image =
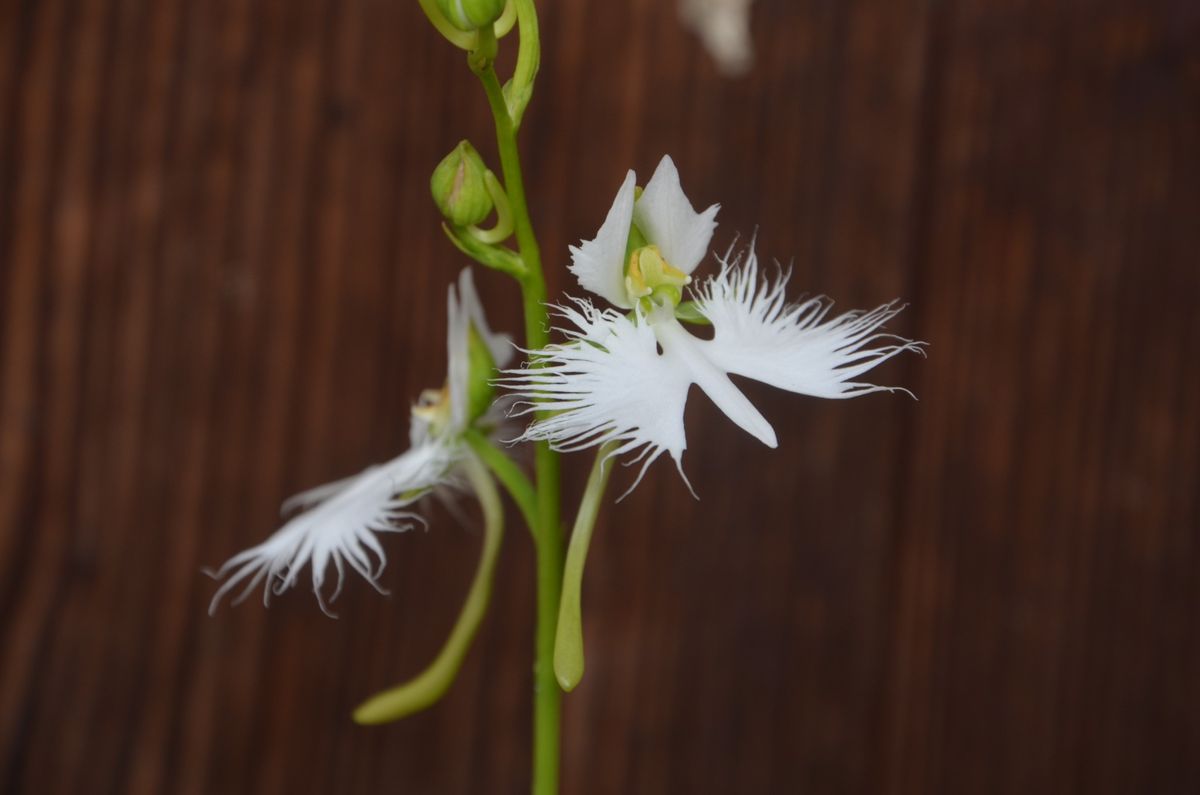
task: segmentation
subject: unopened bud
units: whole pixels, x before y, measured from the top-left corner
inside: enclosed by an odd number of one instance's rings
[[[507,0],[437,0],[437,5],[447,19],[458,29],[469,32],[477,30],[493,23],[502,16]]]
[[[464,227],[481,223],[493,210],[493,201],[487,189],[485,177],[486,167],[476,150],[464,139],[437,166],[431,178],[431,191],[435,202],[445,218],[455,227]]]

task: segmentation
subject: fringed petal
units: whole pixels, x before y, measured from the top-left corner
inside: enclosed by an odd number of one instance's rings
[[[347,564],[379,591],[383,591],[378,581],[387,560],[376,533],[405,531],[423,520],[407,508],[432,489],[446,481],[448,471],[457,458],[457,448],[434,441],[412,449],[384,464],[369,468],[356,477],[303,493],[300,503],[316,505],[291,519],[266,541],[229,559],[213,576],[223,582],[213,597],[208,611],[213,614],[223,598],[241,585],[242,590],[232,601],[236,605],[261,585],[265,604],[274,596],[296,585],[304,566],[311,565],[312,586],[322,610],[329,613],[327,602],[332,602],[341,591]],[[327,601],[324,595],[328,564],[333,563],[337,578],[333,593]]]
[[[699,342],[707,358],[726,372],[751,378],[792,392],[823,398],[847,398],[878,391],[908,391],[897,387],[878,386],[855,380],[866,371],[904,351],[921,352],[924,344],[883,332],[883,325],[904,308],[893,301],[868,312],[852,311],[829,319],[832,303],[826,298],[813,298],[797,303],[788,303],[784,294],[790,273],[781,271],[773,279],[761,276],[752,244],[742,257],[723,259],[721,271],[694,290],[698,308],[713,324],[714,339]]]
[[[686,445],[682,416],[692,378],[680,360],[660,353],[653,329],[644,316],[631,319],[615,311],[598,309],[588,300],[574,300],[574,307],[555,307],[558,314],[572,325],[563,331],[570,341],[532,353],[532,361],[520,369],[508,370],[500,383],[514,392],[520,401],[513,410],[517,416],[543,410],[552,415],[531,424],[519,440],[548,440],[556,450],[575,451],[613,441],[618,442],[613,457],[639,451],[631,462],[642,464],[634,486],[640,481],[648,465],[666,451],[681,470],[681,457]]]

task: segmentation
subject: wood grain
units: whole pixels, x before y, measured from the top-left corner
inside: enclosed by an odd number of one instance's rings
[[[831,295],[845,308],[906,299],[896,330],[930,342],[930,358],[891,362],[877,376],[919,394],[821,402],[745,385],[779,433],[780,449],[767,451],[697,395],[689,404],[687,468],[698,502],[665,464],[600,520],[584,589],[588,675],[566,702],[565,793],[992,792],[1194,792],[1200,789],[1200,325],[1200,12],[1189,0],[989,3],[978,0],[758,0],[753,10],[757,65],[747,78],[721,78],[668,2],[543,2],[544,69],[522,134],[529,186],[554,294],[570,286],[566,245],[593,233],[627,167],[646,173],[669,151],[697,205],[722,202],[717,248],[755,234],[760,254],[792,266],[795,291]],[[440,511],[431,530],[390,539],[386,598],[355,582],[329,621],[303,592],[205,615],[213,585],[200,571],[267,535],[285,496],[391,456],[406,444],[409,401],[443,378],[444,288],[465,263],[442,239],[426,188],[429,171],[460,137],[494,157],[485,105],[461,57],[429,31],[415,3],[367,1],[12,0],[0,9],[0,792],[519,792],[526,789],[533,595],[531,546],[519,528],[508,533],[491,612],[456,685],[437,708],[388,728],[355,728],[347,716],[359,699],[418,670],[440,645],[478,555],[478,533]],[[499,327],[519,329],[515,291],[501,276],[476,274]],[[588,461],[568,463],[567,494],[577,495]]]

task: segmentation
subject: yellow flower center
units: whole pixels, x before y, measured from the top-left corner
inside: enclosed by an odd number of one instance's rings
[[[662,255],[660,249],[654,244],[640,247],[631,252],[626,271],[625,284],[627,293],[631,301],[635,302],[643,299],[661,306],[677,306],[682,299],[682,287],[690,283],[690,276],[671,265]]]
[[[450,417],[451,408],[449,387],[446,385],[439,389],[426,389],[422,391],[416,404],[411,409],[412,415],[435,427],[442,427]]]

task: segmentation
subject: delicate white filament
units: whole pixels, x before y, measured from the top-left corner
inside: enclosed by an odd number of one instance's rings
[[[447,336],[448,372],[445,389],[429,391],[439,403],[414,410],[410,432],[413,448],[385,464],[370,467],[357,475],[302,492],[284,502],[283,511],[302,510],[264,542],[229,559],[213,576],[223,581],[210,603],[210,613],[236,588],[242,589],[232,602],[239,602],[261,585],[264,602],[297,584],[304,566],[311,566],[312,588],[323,611],[340,594],[347,565],[380,591],[379,579],[387,560],[376,534],[402,531],[425,521],[407,508],[430,491],[455,484],[454,467],[460,462],[463,446],[459,440],[469,424],[470,350],[472,328],[487,347],[494,361],[502,365],[512,354],[510,339],[490,331],[469,270],[463,269],[456,288],[449,289]],[[336,585],[327,600],[323,590],[329,565],[336,571]]]
[[[328,498],[309,497],[317,503],[311,509],[294,517],[264,542],[229,559],[213,576],[224,581],[210,602],[210,615],[231,590],[243,586],[233,603],[239,603],[261,584],[264,602],[297,584],[302,568],[311,564],[312,588],[323,610],[328,613],[327,603],[336,599],[342,588],[346,564],[382,592],[378,580],[387,559],[375,533],[406,531],[424,519],[406,509],[442,481],[455,456],[453,449],[436,441],[410,450],[390,462],[367,469],[357,477],[341,481]],[[323,589],[329,564],[335,567],[338,582],[327,601]],[[320,489],[304,493],[315,495]]]
[[[824,398],[847,398],[879,391],[907,390],[858,382],[858,376],[903,351],[921,352],[923,344],[881,331],[884,324],[904,308],[893,301],[867,312],[853,311],[828,319],[832,302],[822,297],[789,304],[785,294],[790,274],[781,270],[773,280],[761,276],[752,243],[740,258],[723,257],[721,271],[694,289],[698,309],[713,323],[714,339],[702,343],[709,358],[721,369],[797,393]]]

